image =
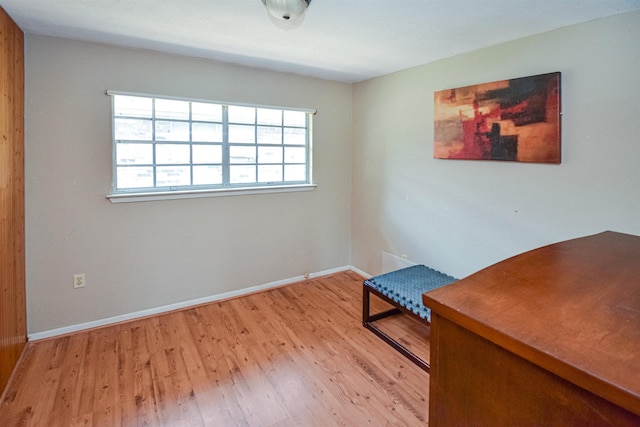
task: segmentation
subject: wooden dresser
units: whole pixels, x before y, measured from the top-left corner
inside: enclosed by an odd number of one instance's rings
[[[451,285],[423,294],[423,303],[432,310],[429,426],[640,426],[640,237],[612,232],[604,233],[554,244],[524,253],[496,264]]]

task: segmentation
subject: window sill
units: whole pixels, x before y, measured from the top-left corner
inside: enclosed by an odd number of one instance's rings
[[[201,198],[246,195],[273,193],[311,191],[318,186],[315,184],[302,184],[300,185],[272,186],[268,187],[255,187],[239,188],[196,190],[136,193],[124,193],[110,194],[105,196],[113,203],[142,202],[149,201]]]

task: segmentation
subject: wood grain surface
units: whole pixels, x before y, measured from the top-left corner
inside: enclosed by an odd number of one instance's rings
[[[500,262],[453,284],[424,294],[423,301],[434,313],[431,342],[431,415],[435,424],[450,425],[471,420],[479,425],[605,426],[640,425],[640,237],[621,233],[604,232],[598,234],[545,246]]]
[[[0,6],[0,281],[0,394],[6,385],[26,343],[25,248],[24,221],[24,37],[22,32]]]
[[[429,376],[361,325],[361,301],[362,277],[352,272],[342,272],[259,293],[111,326],[30,343],[0,408],[0,424],[10,426],[142,425],[219,426],[374,426],[427,425]],[[384,327],[416,352],[428,352],[428,328],[408,316],[388,320]],[[377,310],[386,307],[378,300],[372,303]]]

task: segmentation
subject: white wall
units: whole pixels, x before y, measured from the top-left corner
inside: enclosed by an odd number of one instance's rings
[[[344,84],[202,60],[28,34],[26,40],[26,242],[28,310],[28,329],[30,334],[256,286],[350,264],[350,226],[352,86]],[[314,180],[318,187],[310,192],[114,204],[105,199],[111,184],[111,106],[105,89],[236,102],[318,109],[314,122]],[[87,287],[73,290],[73,273],[86,273]]]
[[[352,231],[352,264],[371,274],[379,274],[382,250],[396,255],[405,254],[410,260],[426,264],[458,277],[462,277],[505,258],[542,245],[608,230],[640,235],[640,20],[640,13],[631,13],[570,27],[504,44],[356,84],[354,88]],[[562,163],[557,165],[433,159],[433,93],[440,90],[555,71],[562,72]]]
[[[640,21],[640,14],[632,13],[578,25],[467,54],[357,84],[350,85],[196,59],[33,35],[26,36],[26,249],[29,335],[41,332],[237,290],[351,264],[370,274],[380,273],[382,251],[427,264],[458,277],[534,247],[609,229],[640,235]],[[319,109],[314,124],[315,191],[310,192],[119,204],[112,204],[105,198],[111,183],[110,98],[104,95],[104,89]],[[442,89],[536,74],[561,70],[563,107],[562,165],[443,160],[433,160],[433,92]],[[87,287],[76,291],[72,287],[73,273],[86,273]]]

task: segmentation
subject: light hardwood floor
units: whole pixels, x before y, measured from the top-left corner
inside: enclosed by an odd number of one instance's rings
[[[427,424],[429,376],[361,325],[362,277],[352,272],[342,272],[258,293],[110,326],[30,343],[4,396],[0,409],[0,425],[5,426],[211,426],[414,426]],[[428,327],[404,315],[384,320],[386,330],[423,357],[428,356]],[[386,307],[377,299],[372,306],[375,310]]]

